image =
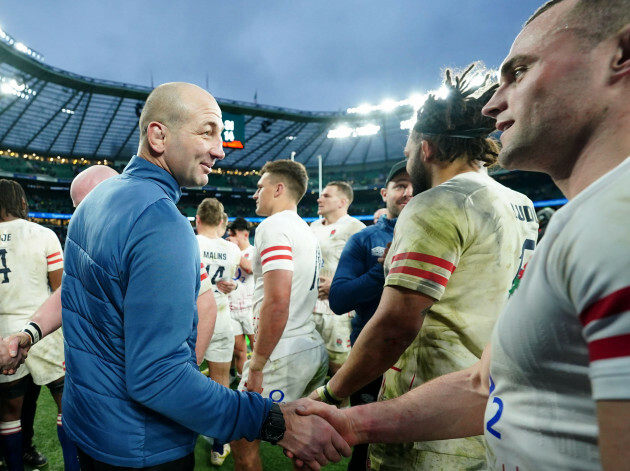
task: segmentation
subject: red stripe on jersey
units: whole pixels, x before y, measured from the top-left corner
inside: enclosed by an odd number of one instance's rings
[[[393,370],[395,371],[400,372],[403,371],[400,368],[393,366],[389,368]]]
[[[402,266],[404,267],[397,267],[390,269],[389,274],[393,274],[398,273],[406,274],[420,278],[435,282],[445,287],[449,281],[446,277],[424,270],[412,267]]]
[[[262,264],[263,266],[268,262],[275,260],[284,259],[288,260],[292,260],[292,256],[290,255],[275,255],[277,256],[272,256],[262,261]]]
[[[452,273],[456,268],[454,264],[444,259],[430,255],[420,253],[410,252],[402,253],[396,255],[392,258],[392,262],[409,259],[412,260],[429,263],[445,269]]]
[[[64,261],[63,260],[62,258],[58,258],[60,259],[50,260],[46,263],[49,265],[50,265]]]
[[[208,278],[208,275],[206,271],[205,273],[205,270],[201,272],[200,279],[202,281]]]
[[[22,429],[21,425],[17,425],[17,426],[5,428],[6,429],[0,429],[0,436],[6,436],[18,433],[22,431]]]
[[[292,250],[291,246],[272,246],[274,247],[270,247],[260,252],[261,257],[267,253],[272,251],[281,250],[286,250],[291,252]]]
[[[57,252],[53,254],[47,256],[46,258],[51,259],[49,258],[55,257],[61,254],[61,252]]]
[[[630,334],[622,335],[591,341],[588,346],[589,350],[589,357],[591,362],[601,360],[630,356]]]
[[[610,316],[616,315],[626,311],[630,310],[630,287],[627,287],[614,292],[595,302],[580,314],[580,320],[583,326],[585,326],[594,321]]]

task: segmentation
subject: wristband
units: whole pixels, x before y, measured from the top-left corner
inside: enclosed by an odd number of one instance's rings
[[[29,335],[31,339],[31,346],[35,345],[39,341],[40,341],[42,337],[42,333],[41,329],[37,323],[31,321],[23,328],[21,332],[23,332]]]
[[[326,385],[320,387],[316,389],[317,394],[322,401],[327,404],[337,406],[341,405],[342,401],[343,400],[339,399],[331,393],[327,383]]]
[[[325,394],[329,395],[330,396],[332,400],[336,401],[339,403],[343,402],[343,398],[341,398],[334,394],[330,388],[329,383],[326,383],[325,386]]]

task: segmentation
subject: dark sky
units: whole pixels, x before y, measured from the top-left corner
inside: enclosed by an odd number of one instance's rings
[[[71,0],[0,0],[0,29],[44,55],[46,64],[86,76],[148,86],[170,81],[188,81],[209,89],[216,97],[252,102],[257,91],[259,103],[304,110],[333,111],[366,103],[376,104],[385,99],[401,100],[439,87],[443,67],[463,68],[472,61],[481,60],[489,67],[498,67],[525,20],[542,4],[542,0],[181,0]]]

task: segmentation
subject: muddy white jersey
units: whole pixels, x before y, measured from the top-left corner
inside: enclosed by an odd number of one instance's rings
[[[534,249],[538,229],[533,203],[527,197],[504,186],[483,173],[467,172],[456,176],[444,183],[414,197],[401,212],[395,228],[394,238],[385,263],[386,285],[405,288],[419,292],[436,300],[425,316],[420,333],[385,376],[382,397],[387,400],[396,397],[436,377],[466,368],[476,363],[489,340],[495,323],[508,298],[511,286]],[[453,465],[449,460],[454,456],[486,458],[481,436],[467,439],[436,441],[417,443],[415,448],[430,456],[445,469],[465,469],[463,465]]]
[[[52,230],[23,219],[16,219],[8,222],[0,222],[0,332],[6,335],[22,328],[25,322],[47,298],[50,294],[48,279],[48,272],[63,269],[63,254],[60,242]]]
[[[254,279],[253,273],[249,274],[239,266],[238,266],[235,273],[234,279],[238,284],[238,288],[229,294],[230,308],[231,311],[243,311],[251,309],[253,305]],[[250,245],[245,249],[241,251],[241,257],[246,259],[252,261],[255,250],[254,246]]]
[[[630,399],[630,185],[630,158],[586,188],[565,206],[555,213],[541,242],[527,268],[519,286],[500,317],[492,337],[490,396],[485,413],[485,433],[490,463],[498,470],[600,470],[596,404],[598,400],[626,401]]]
[[[200,250],[201,261],[205,267],[209,279],[213,287],[214,295],[218,310],[229,312],[229,302],[228,295],[223,293],[216,288],[216,282],[223,281],[233,280],[237,268],[240,262],[240,250],[237,245],[221,238],[211,238],[201,235],[197,235],[197,238]]]
[[[270,358],[274,360],[290,354],[309,349],[322,343],[319,334],[317,343],[313,345],[312,334],[315,330],[312,312],[318,292],[318,281],[321,256],[318,243],[306,222],[300,218],[295,211],[286,210],[275,214],[267,218],[257,227],[255,235],[255,253],[253,259],[253,270],[255,282],[254,299],[254,326],[257,330],[264,293],[263,280],[264,273],[274,270],[287,270],[292,272],[291,295],[288,320],[283,333]]]
[[[317,220],[311,223],[310,227],[319,242],[322,258],[322,266],[319,275],[332,278],[336,271],[342,251],[349,238],[354,234],[366,227],[361,221],[346,214],[334,223],[330,224],[324,224],[324,219]],[[330,308],[328,300],[323,300],[317,299],[314,312],[334,314]]]

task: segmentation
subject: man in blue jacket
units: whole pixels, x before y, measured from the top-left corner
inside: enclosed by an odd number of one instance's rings
[[[197,327],[196,302],[200,276],[199,250],[192,228],[176,207],[183,186],[206,186],[209,172],[217,159],[223,159],[221,111],[215,99],[200,87],[183,83],[167,83],[155,89],[147,99],[140,118],[140,143],[138,151],[120,176],[109,179],[94,189],[77,209],[71,221],[66,244],[66,264],[61,293],[67,369],[64,402],[64,426],[78,447],[82,469],[114,470],[123,467],[157,470],[193,470],[193,452],[198,432],[225,442],[241,438],[266,440],[297,452],[313,468],[341,458],[337,449],[346,455],[350,449],[329,426],[324,439],[300,432],[312,429],[294,413],[295,405],[279,406],[259,395],[228,390],[200,374],[194,356]]]
[[[351,236],[343,250],[330,290],[329,299],[331,309],[339,315],[355,310],[355,315],[352,319],[351,345],[353,345],[362,329],[377,309],[383,289],[385,280],[382,262],[388,245],[393,240],[394,228],[399,214],[412,197],[412,184],[406,169],[406,160],[402,160],[393,165],[387,177],[385,187],[381,189],[381,194],[386,206],[386,213],[374,224]],[[350,399],[352,406],[375,402],[381,385],[382,375],[352,395]],[[355,445],[348,471],[365,470],[368,445]]]

